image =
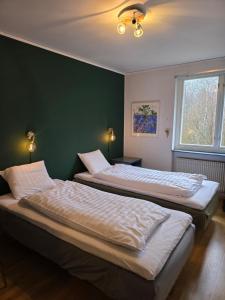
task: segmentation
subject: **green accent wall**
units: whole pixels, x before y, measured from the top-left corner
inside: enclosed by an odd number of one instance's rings
[[[10,166],[27,163],[29,162],[29,154],[26,148],[27,144],[25,133],[29,130],[33,130],[37,135],[37,150],[32,155],[32,161],[44,160],[51,178],[71,179],[74,173],[84,169],[77,156],[77,152],[86,152],[99,149],[107,156],[108,145],[105,139],[106,129],[113,126],[117,139],[111,146],[110,151],[112,157],[122,156],[123,152],[124,91],[124,76],[116,73],[26,44],[4,37],[0,35],[0,120],[1,124],[0,133],[0,170]],[[6,192],[6,185],[1,178],[0,187],[0,194]]]

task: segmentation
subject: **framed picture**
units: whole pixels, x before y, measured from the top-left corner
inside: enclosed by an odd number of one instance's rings
[[[140,102],[132,103],[132,135],[135,136],[149,136],[149,137],[158,135],[159,119],[159,101],[151,101],[147,102]]]

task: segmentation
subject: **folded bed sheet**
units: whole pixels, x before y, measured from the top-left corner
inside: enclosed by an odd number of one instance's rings
[[[117,189],[119,189],[149,196],[175,203],[195,209],[199,210],[201,211],[205,209],[211,200],[216,194],[219,187],[219,183],[217,182],[207,180],[203,180],[202,185],[198,191],[191,197],[182,197],[170,195],[163,194],[159,192],[147,191],[143,191],[142,189],[138,188],[133,185],[130,187],[125,186],[122,182],[116,183],[104,180],[99,179],[95,177],[88,172],[81,172],[83,173],[78,173],[74,175],[75,180],[77,179],[81,179],[82,183],[89,182],[98,185],[108,186]]]
[[[172,195],[182,197],[190,197],[198,191],[202,185],[203,180],[206,179],[206,176],[199,174],[193,174],[177,172],[172,172],[162,171],[138,167],[122,164],[118,164],[111,166],[102,171],[95,174],[94,175],[95,178],[115,183],[116,184],[121,184],[127,187],[134,187],[143,191],[150,192],[159,192],[166,195]]]

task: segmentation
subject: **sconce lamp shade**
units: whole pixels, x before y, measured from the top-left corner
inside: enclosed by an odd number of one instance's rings
[[[28,148],[29,153],[30,152],[34,152],[36,149],[36,144],[31,142],[30,144],[29,142]]]
[[[109,142],[113,142],[117,139],[116,138],[113,128],[109,128],[108,131],[109,138]]]
[[[27,149],[30,153],[31,153],[35,151],[36,149],[35,137],[36,137],[34,132],[30,131],[27,133],[28,144]]]

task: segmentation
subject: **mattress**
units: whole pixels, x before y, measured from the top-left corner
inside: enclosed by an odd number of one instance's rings
[[[200,210],[204,210],[207,206],[216,193],[219,187],[219,183],[212,181],[204,180],[202,186],[192,197],[188,198],[180,197],[158,193],[151,193],[143,192],[142,190],[138,190],[134,188],[128,188],[122,185],[117,184],[102,180],[94,178],[91,174],[87,172],[82,172],[84,173],[79,173],[75,175],[75,179],[76,178],[89,182],[92,182],[98,184],[109,186],[114,188],[121,189],[149,196],[154,197],[175,203],[195,209]]]
[[[147,244],[145,250],[137,253],[124,248],[96,238],[70,228],[48,218],[43,215],[28,208],[21,207],[11,194],[0,196],[0,208],[18,216],[27,221],[43,229],[53,235],[69,243],[74,245],[80,249],[103,259],[132,272],[148,280],[152,280],[159,274],[173,250],[179,242],[187,228],[188,227],[181,229],[178,225],[187,215],[178,211],[168,210],[171,215],[157,230],[157,234],[154,234]]]

